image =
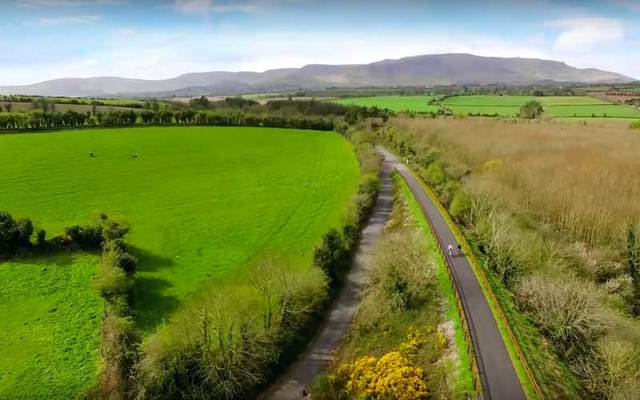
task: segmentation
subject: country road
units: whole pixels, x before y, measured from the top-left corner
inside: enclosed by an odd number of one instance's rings
[[[456,255],[452,257],[447,256],[449,266],[455,281],[455,285],[462,301],[463,307],[468,321],[470,333],[476,353],[483,390],[484,400],[524,400],[526,397],[511,360],[493,314],[481,288],[480,284],[465,255]],[[457,243],[454,235],[436,206],[416,178],[403,163],[388,151],[381,149],[386,160],[393,163],[407,183],[425,215],[428,219],[442,249],[447,249],[448,244],[457,249]]]
[[[317,376],[325,370],[332,360],[341,340],[346,333],[357,310],[361,297],[361,290],[366,283],[369,273],[370,264],[368,260],[376,242],[382,233],[385,224],[389,218],[393,201],[393,185],[392,176],[395,166],[394,160],[385,159],[382,166],[379,195],[371,215],[363,231],[355,253],[353,265],[347,276],[342,290],[332,304],[327,317],[320,329],[305,351],[280,377],[279,380],[257,398],[265,400],[286,400],[303,399],[306,392]]]
[[[396,169],[404,178],[423,211],[430,221],[438,239],[439,245],[445,250],[450,243],[455,249],[457,244],[454,236],[438,209],[416,178],[398,158],[383,148],[378,149],[384,155],[379,196],[371,216],[363,232],[356,253],[353,266],[347,277],[343,289],[332,305],[327,318],[305,352],[294,362],[274,384],[257,398],[264,400],[291,400],[304,399],[309,387],[318,375],[323,372],[330,363],[358,308],[361,290],[367,281],[369,269],[368,258],[389,217],[393,201],[393,173]],[[466,315],[480,372],[484,400],[525,400],[526,397],[482,288],[465,255],[447,257]]]

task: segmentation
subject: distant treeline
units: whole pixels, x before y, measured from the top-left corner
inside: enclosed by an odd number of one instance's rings
[[[25,103],[33,103],[35,108],[44,102],[52,104],[90,105],[99,106],[113,106],[131,108],[151,108],[152,101],[130,100],[100,99],[61,97],[28,96],[17,96],[11,95],[0,97],[0,101],[6,102]]]
[[[386,119],[389,112],[375,109],[340,105],[328,102],[310,101],[295,101],[287,100],[273,101],[263,105],[253,101],[240,98],[228,98],[220,102],[210,102],[203,97],[184,105],[173,105],[174,109],[160,109],[156,110],[148,109],[140,111],[128,110],[113,110],[106,112],[78,112],[69,110],[65,112],[48,112],[40,109],[28,112],[0,113],[0,132],[51,129],[64,129],[90,127],[118,127],[167,125],[258,126],[321,130],[335,130],[335,117],[342,117],[348,122],[370,117],[382,117]]]

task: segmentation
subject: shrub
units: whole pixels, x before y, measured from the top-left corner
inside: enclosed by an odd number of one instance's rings
[[[344,247],[339,233],[334,229],[333,229],[323,236],[322,243],[314,250],[314,265],[324,272],[329,281],[334,283],[338,276],[338,267],[344,253]]]
[[[537,100],[533,100],[524,104],[521,108],[519,113],[521,118],[528,119],[533,119],[537,118],[542,114],[544,110],[541,104]]]
[[[30,241],[34,229],[31,221],[27,219],[20,220],[16,220],[8,213],[4,212],[0,212],[0,257],[8,257],[13,256],[16,252],[28,249],[31,244]]]
[[[597,291],[593,286],[571,278],[563,277],[559,279],[554,279],[547,276],[533,275],[523,280],[516,290],[517,298],[521,307],[532,316],[536,324],[551,341],[558,353],[569,359],[589,354],[592,350],[596,340],[608,330],[610,320],[595,295]]]
[[[640,120],[636,121],[635,121],[630,124],[630,128],[633,129],[640,129]]]
[[[42,247],[46,245],[46,231],[42,229],[39,229],[36,235],[36,243],[38,247]]]
[[[117,260],[113,260],[113,255],[104,258],[101,264],[100,270],[95,281],[96,286],[101,296],[107,299],[112,299],[118,296],[126,295],[131,287],[132,283],[125,271],[117,266]]]
[[[458,189],[455,193],[449,207],[449,212],[453,218],[459,221],[467,218],[471,208],[471,199],[469,195],[462,189]]]
[[[127,398],[128,384],[128,374],[135,360],[136,351],[132,344],[135,342],[135,334],[134,323],[132,319],[127,317],[119,317],[114,314],[110,313],[105,316],[102,327],[101,353],[103,367],[101,372],[99,388],[99,398],[118,400]]]
[[[83,226],[76,225],[65,228],[65,235],[74,243],[83,249],[92,250],[99,249],[103,241],[102,228],[100,225],[93,225]]]
[[[428,167],[424,173],[424,177],[427,182],[431,185],[438,186],[445,182],[446,178],[445,172],[441,166],[437,162],[432,162]]]
[[[384,305],[395,311],[400,311],[417,306],[427,299],[430,294],[430,287],[434,279],[434,265],[424,252],[425,244],[422,238],[416,233],[398,231],[386,235],[378,242],[373,258],[373,268],[371,280],[372,291],[380,290],[381,295],[377,296],[378,306]]]
[[[427,377],[425,371],[412,363],[411,358],[420,347],[424,345],[420,336],[413,331],[408,337],[406,342],[401,344],[399,351],[393,351],[385,354],[379,358],[368,356],[361,357],[352,363],[342,364],[335,375],[329,377],[329,390],[342,387],[339,391],[343,391],[359,398],[410,400],[426,399],[429,393],[426,381]]]

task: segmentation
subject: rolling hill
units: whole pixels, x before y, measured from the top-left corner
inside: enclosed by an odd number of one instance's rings
[[[212,72],[190,73],[166,80],[149,80],[112,77],[78,78],[66,78],[46,81],[30,85],[0,87],[0,94],[13,94],[59,96],[140,96],[179,95],[183,96],[207,94],[214,95],[227,95],[254,92],[277,91],[297,89],[320,89],[328,87],[352,87],[375,86],[379,87],[466,84],[531,84],[544,82],[615,83],[631,82],[635,79],[616,73],[595,69],[579,69],[558,61],[523,58],[482,57],[466,54],[441,54],[410,57],[394,60],[385,60],[368,64],[338,65],[308,65],[301,68],[276,69],[263,72]]]

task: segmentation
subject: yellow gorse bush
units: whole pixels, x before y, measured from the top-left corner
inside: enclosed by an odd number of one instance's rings
[[[381,399],[414,400],[426,399],[428,392],[426,381],[426,375],[423,369],[412,364],[410,359],[424,344],[424,340],[416,329],[411,329],[405,342],[400,345],[399,351],[390,352],[379,358],[368,356],[362,357],[351,363],[343,364],[336,375],[346,380],[346,390],[353,395],[364,398]]]

